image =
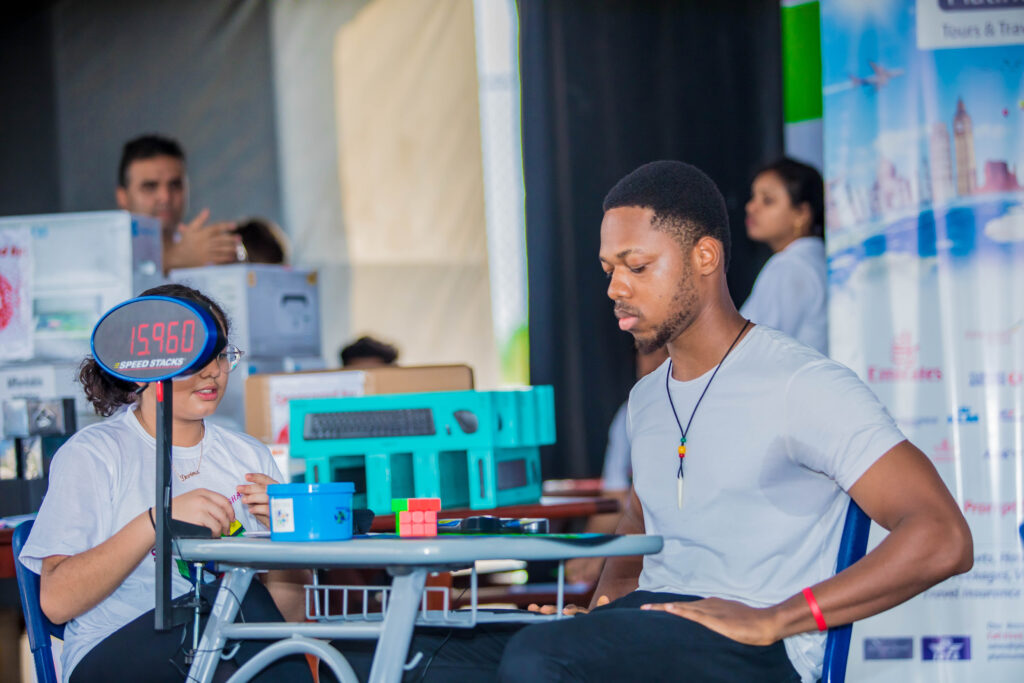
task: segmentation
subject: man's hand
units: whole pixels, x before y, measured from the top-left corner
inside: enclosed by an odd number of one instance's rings
[[[577,614],[585,614],[589,613],[590,609],[582,607],[572,604],[564,605],[562,613],[570,617]],[[537,612],[541,614],[555,614],[557,609],[555,605],[544,605],[530,604],[527,609],[532,612]],[[595,606],[598,607],[608,604],[610,601],[607,595],[602,595],[597,600]]]
[[[216,492],[204,488],[191,491],[173,498],[172,510],[173,518],[210,528],[213,532],[215,538],[227,533],[235,517],[233,508],[229,500],[224,496]]]
[[[246,479],[250,484],[237,486],[236,490],[243,495],[241,500],[249,507],[250,513],[269,530],[270,526],[269,511],[269,497],[266,486],[279,483],[267,475],[260,473],[247,473]]]
[[[177,229],[180,236],[177,240],[165,239],[164,248],[165,271],[175,268],[200,266],[214,264],[235,263],[238,259],[241,237],[234,232],[237,226],[234,222],[222,222],[206,224],[210,214],[209,209],[204,209],[190,222],[182,225]]]
[[[773,612],[769,609],[756,608],[734,601],[717,598],[709,598],[695,601],[659,603],[642,605],[641,609],[665,611],[677,616],[689,619],[733,640],[749,645],[764,646],[772,644],[780,639],[776,630]]]

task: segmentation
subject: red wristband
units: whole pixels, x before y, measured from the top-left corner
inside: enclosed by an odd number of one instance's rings
[[[819,631],[826,631],[828,627],[823,616],[823,614],[812,592],[810,587],[806,587],[802,592],[809,606]]]

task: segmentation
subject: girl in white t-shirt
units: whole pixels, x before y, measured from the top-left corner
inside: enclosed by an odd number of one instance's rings
[[[824,200],[822,179],[817,169],[786,157],[765,167],[755,176],[746,210],[746,226],[749,239],[767,244],[774,252],[757,277],[750,295],[740,310],[740,314],[755,323],[775,328],[827,355],[827,271],[824,241]]]
[[[192,640],[192,620],[165,632],[155,632],[153,610],[155,602],[154,505],[156,400],[153,389],[110,376],[90,356],[81,364],[80,382],[98,413],[110,418],[81,430],[64,444],[51,463],[48,491],[19,560],[41,575],[40,603],[45,614],[55,623],[66,623],[62,665],[64,681],[74,683],[117,680],[180,681],[186,677]],[[266,447],[251,437],[220,428],[204,420],[215,412],[242,352],[229,344],[205,368],[172,383],[173,409],[172,489],[174,518],[208,527],[217,536],[227,533],[236,520],[249,531],[269,526],[266,486],[283,479]],[[240,620],[267,621],[302,618],[304,572],[269,572],[264,586],[254,581],[242,604]],[[142,293],[186,299],[208,309],[227,338],[228,320],[221,308],[200,292],[180,284],[168,284]],[[262,672],[257,681],[311,681],[311,671],[303,656],[284,659]],[[235,657],[220,664],[215,680],[223,680],[268,643],[258,641],[242,643]],[[172,596],[190,594],[195,577],[172,570]],[[211,604],[218,584],[214,580],[200,589]]]

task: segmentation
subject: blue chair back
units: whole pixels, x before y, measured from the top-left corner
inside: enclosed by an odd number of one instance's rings
[[[43,613],[40,606],[40,577],[22,564],[18,558],[33,526],[32,520],[21,523],[14,531],[12,538],[12,548],[15,560],[16,575],[24,618],[31,651],[34,659],[37,679],[38,683],[58,683],[53,658],[51,643],[51,635],[63,639],[64,633],[64,625],[55,625]]]
[[[866,552],[871,520],[851,498],[848,508],[841,539],[836,569],[836,573],[841,572],[863,557]],[[844,683],[852,632],[852,624],[828,629],[823,666],[822,683]]]

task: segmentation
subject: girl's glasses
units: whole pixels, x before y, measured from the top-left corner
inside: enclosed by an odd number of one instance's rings
[[[244,355],[244,352],[233,345],[229,344],[218,354],[217,359],[220,368],[223,372],[230,373],[237,367],[241,359]]]
[[[228,374],[235,370],[245,353],[230,343],[217,355],[216,359],[220,371]],[[194,377],[196,373],[191,373],[186,375],[179,375],[172,378],[175,381],[183,381]]]

